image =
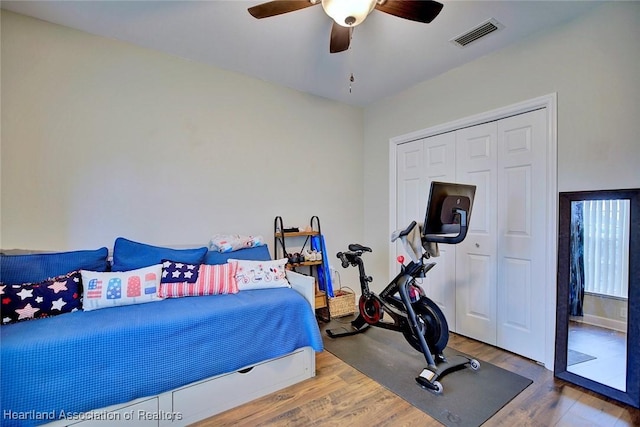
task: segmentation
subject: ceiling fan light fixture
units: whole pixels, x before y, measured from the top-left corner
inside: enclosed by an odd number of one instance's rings
[[[353,27],[358,25],[364,21],[368,15],[374,8],[378,0],[322,0],[322,6],[326,14],[330,16],[336,23],[344,27]]]

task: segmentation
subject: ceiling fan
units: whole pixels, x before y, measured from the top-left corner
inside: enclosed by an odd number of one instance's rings
[[[423,23],[430,23],[440,12],[443,7],[442,3],[432,0],[276,0],[254,6],[248,9],[249,13],[256,18],[260,19],[295,11],[319,4],[321,4],[324,10],[333,20],[330,39],[330,53],[342,52],[349,48],[353,28],[363,22],[373,9],[402,18]]]

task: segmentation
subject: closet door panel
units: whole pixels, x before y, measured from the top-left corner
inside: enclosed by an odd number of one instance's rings
[[[422,194],[422,176],[423,172],[422,153],[422,144],[419,140],[413,142],[404,144],[398,147],[397,158],[397,171],[398,175],[397,184],[397,195],[398,199],[396,217],[397,218],[396,229],[404,228],[412,221],[419,217],[420,213],[424,208],[420,206],[426,198]],[[401,248],[402,244],[397,247]]]
[[[544,289],[546,240],[545,236],[547,187],[546,182],[546,116],[544,110],[538,110],[498,121],[498,151],[499,155],[498,184],[498,245],[497,334],[498,346],[538,361],[544,361],[545,296]]]
[[[445,315],[451,332],[457,331],[455,314],[456,310],[455,257],[456,249],[454,245],[439,245],[440,256],[430,259],[437,264],[423,280],[422,286],[428,297],[436,303]],[[426,210],[426,202],[432,181],[451,182],[455,181],[455,132],[450,132],[423,139],[423,163],[424,167],[423,176],[425,201],[422,207],[422,216],[418,221],[423,223]]]
[[[456,182],[476,185],[476,193],[467,236],[463,242],[457,245],[456,252],[456,324],[459,333],[492,344],[496,344],[496,241],[495,237],[497,229],[496,202],[497,185],[496,168],[497,127],[495,123],[490,123],[456,131]]]
[[[439,181],[448,182],[455,179],[455,132],[447,133],[423,139],[423,150],[424,156],[423,160],[424,168],[424,176],[426,180],[427,192],[430,187],[431,181]]]
[[[413,220],[422,224],[426,211],[426,205],[432,181],[440,181],[451,182],[455,180],[455,133],[451,132],[422,139],[398,146],[396,155],[397,179],[397,196],[396,229],[404,228]],[[455,312],[456,308],[455,291],[455,246],[447,245],[440,245],[440,257],[430,259],[437,264],[423,280],[421,284],[427,295],[438,305],[445,315],[451,331],[456,332]],[[395,257],[402,255],[409,259],[402,244],[398,243],[395,247]],[[400,270],[397,263],[395,273]]]
[[[401,145],[397,148],[396,161],[397,180],[396,189],[397,197],[395,230],[404,229],[413,221],[420,221],[420,217],[425,214],[423,204],[427,202],[424,194],[423,173],[424,168],[423,161],[423,145],[421,141],[413,141]],[[397,240],[394,246],[394,252],[391,254],[395,260],[400,254],[409,261],[410,259],[401,241]],[[394,261],[393,273],[394,277],[400,270],[400,264]],[[385,288],[382,284],[380,289]]]

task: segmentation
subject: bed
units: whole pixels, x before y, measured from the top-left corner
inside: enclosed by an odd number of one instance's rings
[[[292,287],[246,290],[233,294],[170,298],[150,304],[139,304],[89,311],[79,310],[61,315],[4,325],[1,329],[2,426],[26,426],[49,424],[53,426],[126,425],[173,426],[186,425],[306,379],[315,376],[315,353],[323,348],[313,306],[315,284],[313,278],[287,271],[287,277]]]

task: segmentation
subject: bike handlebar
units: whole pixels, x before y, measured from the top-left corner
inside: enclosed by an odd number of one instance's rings
[[[337,257],[341,260],[341,264],[343,268],[347,268],[349,266],[349,262],[346,258],[344,253],[342,252],[338,252],[337,255]]]
[[[371,248],[358,244],[350,244],[348,247],[350,251],[344,252],[337,252],[337,258],[341,259],[341,264],[343,268],[347,268],[350,264],[356,266],[361,263],[360,256],[365,252],[372,252]]]
[[[355,267],[359,268],[360,277],[361,283],[365,283],[374,281],[372,277],[365,274],[363,261],[362,262],[361,256],[365,251],[371,252],[371,249],[357,244],[351,244],[348,248],[360,249],[356,251],[338,252],[337,257],[341,260],[342,268],[347,268],[350,264]]]

